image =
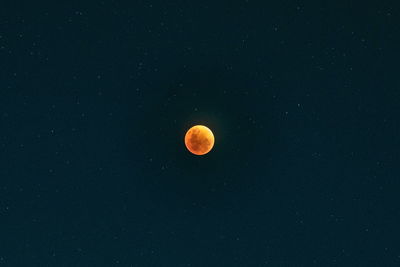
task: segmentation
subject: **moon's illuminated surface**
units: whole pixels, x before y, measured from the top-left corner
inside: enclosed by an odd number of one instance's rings
[[[192,153],[196,155],[202,155],[206,154],[213,148],[215,139],[213,134],[211,130],[207,127],[202,125],[198,125],[191,127],[187,132],[185,136],[185,144],[188,150]]]

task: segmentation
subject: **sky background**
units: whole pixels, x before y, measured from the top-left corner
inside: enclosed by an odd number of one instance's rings
[[[360,5],[345,1],[309,4],[302,1],[251,1],[131,1],[127,3],[113,1],[56,3],[3,4],[0,15],[0,266],[191,266],[400,266],[399,151],[400,146],[399,17],[399,3],[369,0]],[[212,152],[201,157],[190,154],[185,148],[183,140],[186,130],[196,124],[206,124],[214,133],[216,141]]]

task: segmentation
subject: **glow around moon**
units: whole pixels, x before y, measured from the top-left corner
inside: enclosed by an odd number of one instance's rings
[[[187,132],[185,136],[185,144],[188,150],[192,153],[196,155],[202,155],[206,154],[211,151],[214,145],[215,140],[212,132],[208,127],[201,125],[198,125],[191,127]]]

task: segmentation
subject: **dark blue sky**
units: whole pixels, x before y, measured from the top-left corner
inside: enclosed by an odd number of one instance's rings
[[[98,3],[43,4],[39,3],[4,5],[0,13],[0,266],[210,266],[400,266],[399,229],[400,218],[399,199],[400,98],[398,70],[399,50],[399,4],[379,1],[358,5],[343,1],[331,3],[308,4],[301,1],[281,1],[274,4],[261,1],[196,2],[192,1],[132,1],[128,4],[114,1],[102,1]],[[202,157],[192,155],[185,148],[183,138],[187,129],[194,124],[205,124],[213,130],[216,140],[214,150]]]

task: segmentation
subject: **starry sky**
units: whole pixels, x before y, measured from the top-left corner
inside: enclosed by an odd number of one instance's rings
[[[399,3],[380,1],[367,1],[360,5],[346,1],[311,3],[300,1],[133,1],[128,3],[104,0],[96,2],[4,4],[0,15],[0,266],[155,266],[159,267],[270,266],[400,266],[399,149],[400,82],[398,78],[399,44]],[[186,150],[183,140],[186,130],[197,123],[208,126],[215,134],[215,146],[209,154],[197,157]]]

